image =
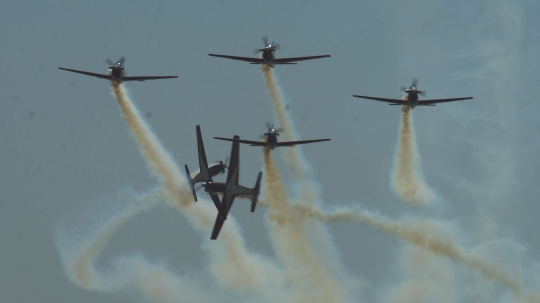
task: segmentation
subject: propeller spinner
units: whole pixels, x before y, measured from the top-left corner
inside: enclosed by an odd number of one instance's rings
[[[118,61],[114,62],[109,58],[107,58],[103,61],[111,67],[108,68],[112,69],[116,67],[119,67],[123,69],[123,65],[125,61],[125,57],[121,56]]]
[[[273,133],[277,135],[280,133],[285,131],[284,128],[280,127],[278,128],[274,128],[273,123],[272,125],[270,121],[266,121],[265,124],[265,125],[268,129],[268,133]]]
[[[413,78],[411,86],[408,88],[404,87],[406,86],[401,86],[400,89],[402,91],[409,93],[409,91],[414,90],[419,94],[423,96],[426,96],[426,91],[423,91],[417,90],[417,87],[419,80],[418,78]]]

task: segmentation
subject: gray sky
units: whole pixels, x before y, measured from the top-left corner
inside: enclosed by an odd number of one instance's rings
[[[540,289],[539,193],[539,105],[536,91],[540,67],[537,59],[540,4],[534,1],[388,1],[234,1],[159,2],[129,1],[89,2],[57,1],[53,3],[11,1],[3,3],[0,18],[0,258],[0,297],[3,302],[132,302],[134,296],[93,292],[76,288],[65,275],[54,240],[54,230],[60,220],[74,217],[89,223],[88,213],[103,211],[121,188],[130,187],[139,193],[159,185],[159,180],[151,175],[110,91],[107,81],[57,70],[57,66],[106,73],[105,58],[127,57],[125,68],[130,75],[178,75],[178,79],[125,84],[132,98],[156,134],[180,165],[196,166],[195,126],[200,123],[209,160],[226,157],[231,145],[210,138],[235,135],[256,140],[265,130],[264,121],[276,119],[260,68],[246,63],[209,57],[208,52],[252,57],[254,48],[262,47],[260,36],[267,35],[282,47],[277,57],[330,54],[332,58],[302,62],[295,66],[279,66],[274,68],[301,139],[332,137],[331,142],[304,146],[301,150],[313,168],[326,207],[359,204],[393,218],[433,218],[452,222],[458,230],[458,243],[464,248],[505,264],[513,273],[519,266],[526,289]],[[123,226],[98,258],[98,267],[106,270],[116,256],[141,252],[152,261],[165,260],[171,270],[180,275],[196,275],[210,281],[201,237],[178,212],[160,206],[133,219]],[[402,267],[409,245],[394,237],[355,223],[339,223],[328,226],[346,273],[363,281],[358,301],[393,301],[386,295],[410,277],[411,271]],[[351,97],[353,93],[400,99],[400,85],[409,85],[413,77],[420,78],[419,88],[427,90],[429,98],[474,96],[474,100],[414,109],[413,119],[425,182],[440,195],[441,208],[425,211],[398,198],[389,186],[401,114],[399,108]],[[442,267],[451,271],[457,292],[451,301],[484,302],[512,300],[507,289],[460,264],[444,260]],[[232,211],[243,229],[247,247],[272,259],[274,254],[264,220],[266,210],[261,207],[253,215],[238,201]],[[262,166],[260,150],[241,146],[241,182],[249,186]],[[289,187],[294,187],[279,150],[275,150],[277,164]],[[216,285],[215,292],[250,299]]]

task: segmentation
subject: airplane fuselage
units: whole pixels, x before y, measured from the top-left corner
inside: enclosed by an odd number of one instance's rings
[[[220,163],[211,166],[206,170],[203,169],[202,163],[200,163],[201,171],[197,174],[194,176],[192,180],[194,184],[200,182],[211,182],[213,177],[223,172],[224,168],[222,164]]]
[[[116,81],[120,83],[122,83],[123,72],[123,68],[121,68],[114,66],[116,67],[109,68],[109,72],[113,79]]]
[[[266,139],[267,147],[273,150],[273,149],[277,147],[277,136],[275,133],[269,132],[271,133],[264,134],[266,135]]]
[[[274,53],[272,49],[267,48],[262,51],[262,59],[263,59],[265,64],[269,65],[270,67],[274,67],[275,65],[274,61],[275,59]]]
[[[407,95],[407,101],[411,109],[417,106],[418,102],[418,93],[415,91],[409,91]]]
[[[211,177],[215,176],[223,172],[225,168],[223,164],[219,163],[214,165],[213,165],[208,168],[208,175]]]
[[[222,193],[225,191],[226,187],[226,183],[220,182],[207,182],[203,183],[203,186],[207,192],[216,193]]]

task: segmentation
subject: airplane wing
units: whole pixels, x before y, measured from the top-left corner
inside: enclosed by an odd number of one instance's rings
[[[216,207],[219,213],[220,212],[222,211],[222,205],[220,201],[218,196],[215,194],[210,194],[210,196]]]
[[[295,141],[279,142],[278,141],[276,146],[279,147],[292,146],[290,147],[297,145],[313,143],[318,142],[329,141],[332,139],[317,139],[315,140],[311,140]]]
[[[208,169],[208,165],[203,142],[200,127],[200,125],[197,125],[196,128],[197,143],[200,168],[202,171],[203,167],[206,171]]]
[[[408,105],[408,103],[406,100],[398,99],[393,99],[374,97],[358,95],[352,95],[355,97],[360,98],[373,100],[385,102],[395,104]]]
[[[224,140],[226,141],[237,142],[245,144],[249,144],[252,146],[267,146],[267,143],[265,142],[259,141],[243,140],[239,140],[227,138],[218,137],[214,137],[214,139]]]
[[[218,215],[217,215],[215,224],[212,232],[211,239],[212,240],[216,240],[219,234],[225,220],[220,214],[218,211]]]
[[[233,142],[231,150],[230,160],[229,164],[228,173],[226,181],[226,183],[229,183],[231,179],[235,178],[237,180],[233,180],[235,185],[239,184],[238,183],[238,172],[237,172],[239,164],[239,140],[237,140],[241,137],[235,135],[233,140],[229,140]],[[222,204],[224,204],[225,197],[225,193],[224,192],[224,196],[222,199]]]
[[[243,57],[237,56],[233,56],[214,54],[209,54],[209,56],[219,57],[224,58],[236,60],[249,62],[256,63],[260,63],[260,64],[264,63],[264,60],[260,58]]]
[[[100,74],[94,73],[78,70],[70,69],[59,67],[58,67],[59,69],[68,71],[81,74],[92,76],[104,79],[112,80],[113,79],[112,76],[104,74]]]
[[[140,81],[144,82],[146,80],[168,79],[173,78],[178,78],[178,76],[128,76],[123,76],[122,79],[122,81]]]
[[[418,105],[431,105],[437,103],[442,103],[446,102],[459,101],[473,99],[473,97],[462,97],[460,98],[439,99],[424,100],[420,100],[418,101]]]
[[[308,60],[318,59],[322,58],[331,57],[331,55],[320,55],[318,56],[314,56],[298,57],[282,58],[274,59],[274,63],[277,64],[287,64],[291,62],[303,61]]]

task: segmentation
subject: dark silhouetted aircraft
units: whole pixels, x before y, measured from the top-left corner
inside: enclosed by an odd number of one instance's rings
[[[258,58],[244,57],[224,55],[214,54],[208,54],[211,56],[237,60],[250,62],[250,64],[265,64],[269,66],[273,67],[277,64],[298,64],[294,62],[330,57],[330,55],[325,55],[313,56],[301,57],[281,58],[276,59],[274,53],[275,51],[280,49],[280,45],[273,42],[269,44],[267,36],[263,36],[262,39],[264,44],[264,48],[260,49],[255,49],[254,52],[257,53],[262,52],[262,58]]]
[[[211,238],[213,240],[217,239],[224,222],[227,218],[229,212],[233,204],[235,198],[239,195],[251,195],[251,212],[255,211],[258,196],[260,192],[260,185],[262,177],[262,173],[260,171],[254,188],[247,188],[238,184],[239,176],[239,144],[237,141],[233,141],[232,146],[228,171],[227,179],[225,183],[219,182],[203,182],[202,185],[211,196],[218,210],[218,214],[216,220],[212,233]],[[217,193],[222,193],[222,199],[220,203]],[[233,137],[236,140],[240,139],[237,135]]]
[[[225,172],[227,165],[222,161],[209,167],[206,156],[202,137],[200,127],[201,126],[197,125],[196,130],[199,163],[200,171],[196,176],[192,178],[187,165],[185,165],[186,174],[188,179],[189,184],[195,201],[197,201],[197,197],[196,192],[194,185],[199,182],[213,182],[212,178],[217,175]]]
[[[273,125],[270,124],[270,122],[266,122],[266,126],[268,127],[268,132],[263,134],[262,138],[266,137],[266,140],[262,141],[257,141],[234,139],[218,137],[214,137],[214,139],[236,142],[247,144],[251,146],[260,146],[267,147],[273,150],[274,148],[279,147],[292,147],[296,145],[327,141],[332,139],[324,139],[306,140],[298,141],[278,142],[277,138],[283,130],[282,128],[275,129]]]
[[[124,71],[124,66],[123,66],[125,59],[126,58],[122,57],[118,61],[114,63],[108,58],[104,62],[110,65],[109,70],[109,74],[102,74],[94,73],[83,71],[58,67],[59,69],[81,74],[87,75],[95,77],[109,80],[113,80],[119,83],[126,81],[139,81],[143,82],[146,80],[167,79],[172,78],[178,78],[178,76],[130,76],[128,77]]]
[[[373,100],[391,103],[388,105],[407,105],[411,109],[417,106],[435,106],[436,103],[440,103],[473,99],[473,97],[464,97],[456,98],[440,99],[422,100],[418,100],[418,95],[426,96],[426,91],[420,91],[416,88],[419,81],[417,78],[413,78],[413,81],[409,88],[405,88],[404,86],[401,86],[401,90],[407,94],[407,100],[399,99],[393,99],[374,97],[358,95],[352,95],[355,97]]]

